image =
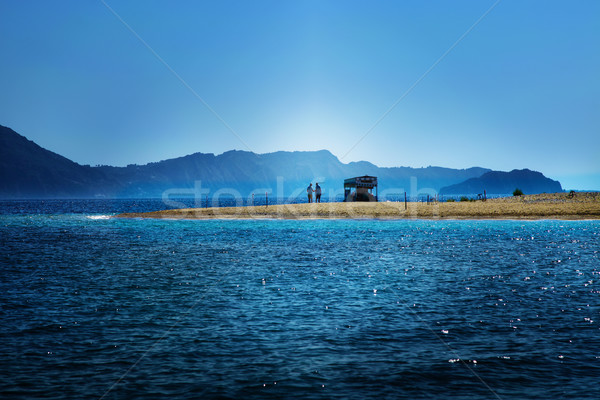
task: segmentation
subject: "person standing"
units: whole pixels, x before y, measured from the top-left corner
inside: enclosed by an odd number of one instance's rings
[[[308,202],[309,203],[313,202],[312,201],[312,195],[313,191],[314,191],[312,187],[312,183],[311,182],[307,188]]]
[[[316,199],[315,199],[317,203],[320,203],[321,196],[322,190],[321,192],[321,187],[319,185],[317,181],[316,185],[315,190]]]

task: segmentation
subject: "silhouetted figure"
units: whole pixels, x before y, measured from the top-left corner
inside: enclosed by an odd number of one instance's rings
[[[311,182],[307,188],[308,202],[308,203],[312,203],[312,194],[314,191],[312,187],[312,183]]]
[[[319,203],[320,203],[321,196],[322,190],[321,192],[321,188],[317,182],[316,185],[315,191],[316,197],[316,202]]]

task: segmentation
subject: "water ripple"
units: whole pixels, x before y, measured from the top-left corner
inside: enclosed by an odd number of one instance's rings
[[[70,214],[21,215],[0,215],[1,254],[0,259],[0,358],[0,396],[8,398],[104,398],[286,398],[495,398],[594,398],[593,388],[600,373],[599,223],[591,221],[392,221],[154,221],[87,218]]]

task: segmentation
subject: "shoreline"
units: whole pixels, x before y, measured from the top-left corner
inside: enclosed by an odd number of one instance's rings
[[[555,220],[600,220],[600,193],[590,192],[580,192],[571,197],[566,193],[541,194],[472,201],[459,202],[421,203],[414,202],[408,203],[406,209],[404,202],[352,203],[315,203],[285,204],[262,206],[222,207],[177,209],[140,213],[124,213],[113,216],[113,218],[128,218],[185,220],[210,219],[246,219],[250,220],[269,219],[358,219],[401,220],[405,219],[442,220],[534,220],[550,219]]]

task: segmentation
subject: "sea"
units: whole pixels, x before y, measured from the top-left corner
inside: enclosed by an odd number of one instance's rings
[[[110,200],[0,200],[0,399],[597,399],[600,373],[600,221],[432,220],[165,220],[112,218],[116,213],[170,208],[160,199]]]

